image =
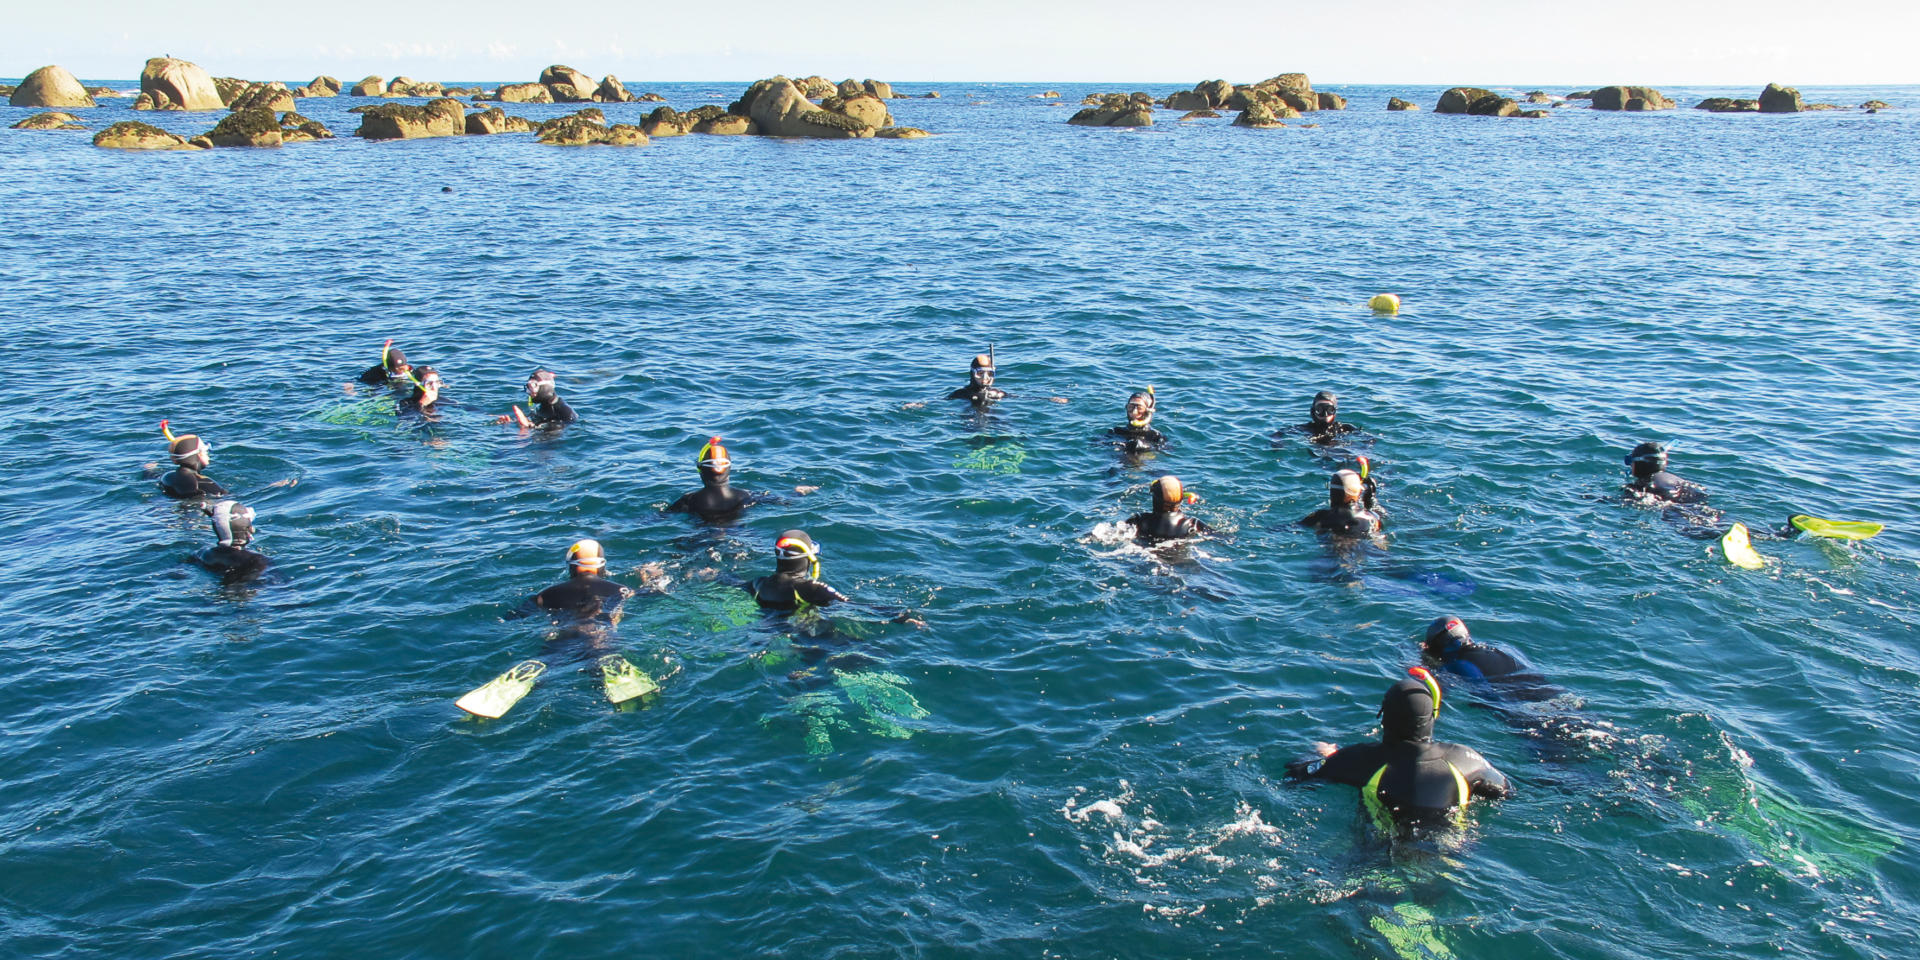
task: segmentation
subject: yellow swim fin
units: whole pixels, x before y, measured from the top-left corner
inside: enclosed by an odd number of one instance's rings
[[[542,661],[526,660],[485,684],[471,691],[456,701],[456,706],[473,715],[491,719],[501,717],[532,689],[536,681],[548,668]]]
[[[1803,515],[1794,515],[1788,519],[1793,527],[1811,536],[1852,540],[1869,539],[1879,534],[1885,527],[1880,523],[1861,521],[1834,521]]]
[[[606,695],[612,703],[619,704],[660,690],[659,684],[619,654],[610,654],[597,661],[603,678]]]
[[[1721,548],[1727,560],[1736,566],[1746,569],[1759,569],[1765,566],[1764,559],[1751,547],[1748,529],[1744,524],[1736,522],[1721,539]]]

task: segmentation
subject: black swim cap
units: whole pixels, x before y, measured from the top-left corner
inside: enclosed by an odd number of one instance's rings
[[[1638,445],[1625,457],[1625,463],[1639,473],[1645,467],[1651,466],[1647,473],[1657,472],[1664,469],[1668,462],[1667,451],[1663,444],[1656,442],[1646,442]]]
[[[252,540],[254,511],[233,500],[223,500],[204,508],[211,517],[219,546],[242,547]]]
[[[551,371],[543,370],[537,370],[529,376],[526,385],[526,391],[531,400],[542,403],[550,403],[557,399],[555,376]]]
[[[1471,640],[1467,626],[1457,617],[1449,615],[1435,618],[1427,628],[1424,649],[1430,654],[1437,656],[1450,652]]]
[[[799,572],[808,571],[811,564],[810,576],[818,580],[819,566],[819,548],[803,530],[793,529],[778,534],[775,541],[776,569],[781,572]]]
[[[386,353],[386,369],[391,371],[408,364],[406,356],[400,348],[389,348]]]
[[[1422,681],[1409,678],[1397,683],[1386,692],[1381,704],[1380,713],[1383,729],[1383,742],[1422,742],[1431,740],[1437,705],[1428,686]]]

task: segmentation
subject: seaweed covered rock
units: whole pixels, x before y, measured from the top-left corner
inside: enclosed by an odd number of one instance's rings
[[[1170,110],[1191,111],[1202,111],[1209,110],[1213,106],[1205,94],[1195,91],[1177,91],[1168,96],[1164,102],[1165,107]]]
[[[849,78],[840,82],[836,87],[835,93],[842,97],[850,97],[864,92],[864,86],[854,79]]]
[[[1450,114],[1467,114],[1474,103],[1484,98],[1495,96],[1492,92],[1483,88],[1463,87],[1455,87],[1442,93],[1434,109],[1435,113]]]
[[[573,146],[601,145],[616,146],[644,146],[650,141],[638,127],[624,124],[605,126],[579,114],[543,124],[537,142],[550,145]]]
[[[1522,109],[1512,99],[1489,93],[1485,96],[1478,98],[1468,107],[1467,114],[1477,116],[1508,117],[1518,115]]]
[[[224,117],[211,131],[202,135],[216,147],[250,147],[261,148],[281,146],[283,141],[280,123],[273,111],[265,108],[238,109]]]
[[[1132,127],[1153,125],[1151,108],[1138,103],[1128,94],[1108,94],[1102,96],[1097,105],[1088,106],[1078,111],[1067,121],[1070,125],[1104,127]]]
[[[835,84],[818,75],[813,75],[800,80],[793,81],[796,87],[810,100],[818,100],[837,95],[839,91]]]
[[[385,78],[377,76],[367,76],[353,86],[349,91],[349,95],[357,97],[383,97],[387,89],[387,83]]]
[[[888,126],[876,130],[873,135],[875,138],[890,139],[916,139],[932,136],[929,132],[919,128],[899,126]]]
[[[1592,108],[1598,110],[1627,110],[1644,111],[1673,109],[1675,104],[1656,89],[1651,87],[1615,85],[1591,90]],[[1635,100],[1641,101],[1637,107],[1632,104]]]
[[[464,108],[457,100],[442,97],[423,106],[389,103],[366,107],[362,113],[362,122],[355,135],[371,140],[414,139],[462,135],[466,130]]]
[[[691,122],[687,116],[669,106],[661,106],[650,113],[640,125],[640,129],[650,138],[682,136],[690,133]]]
[[[1234,87],[1223,105],[1244,113],[1252,104],[1260,103],[1277,116],[1282,115],[1276,104],[1283,104],[1297,114],[1322,110],[1320,96],[1313,91],[1307,75],[1300,73],[1285,73],[1251,84]]]
[[[230,107],[237,98],[254,84],[249,81],[235,77],[213,77],[212,81],[223,105]]]
[[[1893,109],[1892,105],[1884,101],[1874,99],[1862,103],[1859,108],[1871,112],[1876,112],[1882,110]]]
[[[852,97],[829,97],[822,101],[820,108],[852,118],[877,129],[892,125],[892,118],[883,101],[875,96],[865,93]]]
[[[1187,112],[1178,119],[1182,122],[1203,119],[1218,119],[1223,116],[1219,113],[1211,109],[1204,109]]]
[[[1788,113],[1801,112],[1804,108],[1801,95],[1797,89],[1770,83],[1760,94],[1758,100],[1758,110],[1762,113]]]
[[[1694,107],[1696,109],[1719,113],[1736,112],[1758,112],[1758,104],[1757,100],[1718,97],[1704,99]]]
[[[748,117],[733,114],[718,106],[706,105],[680,115],[691,133],[713,135],[746,135],[755,133],[752,122]]]
[[[147,60],[140,79],[141,91],[151,95],[156,105],[154,109],[175,109],[191,111],[215,110],[224,108],[225,104],[211,78],[201,67],[188,61],[173,58],[161,57]]]
[[[1255,129],[1271,129],[1287,126],[1268,104],[1256,101],[1250,103],[1245,110],[1241,111],[1232,122],[1233,126]]]
[[[10,129],[27,130],[82,130],[87,129],[76,116],[62,112],[46,112],[29,117],[12,125]]]
[[[525,133],[534,132],[537,128],[533,122],[525,118],[507,115],[501,108],[496,107],[467,115],[464,119],[464,132],[469,135],[490,135],[504,133]]]
[[[1322,91],[1316,93],[1319,110],[1346,110],[1348,101],[1344,96],[1329,92]]]
[[[281,116],[280,123],[283,144],[315,141],[334,138],[333,133],[322,124],[295,112],[288,111]]]
[[[603,78],[594,90],[591,99],[597,102],[622,103],[635,100],[616,76],[610,74]]]
[[[93,96],[69,71],[57,65],[46,65],[31,72],[9,94],[8,105],[19,107],[49,107],[88,108],[96,106]]]
[[[546,86],[536,83],[503,84],[496,92],[495,96],[500,102],[517,103],[551,103],[555,102],[551,92]]]
[[[230,109],[236,110],[251,109],[265,109],[277,112],[290,111],[296,109],[295,98],[292,92],[279,82],[254,84],[236,96],[229,105]]]
[[[108,127],[93,138],[93,145],[100,148],[130,150],[176,150],[199,149],[200,147],[177,135],[138,121],[122,121]]]
[[[436,81],[417,81],[404,76],[396,78],[389,83],[385,96],[390,98],[401,97],[438,98],[448,95],[442,84]]]
[[[328,75],[318,75],[304,87],[309,97],[333,97],[339,95],[343,88],[340,80]]]
[[[578,110],[574,113],[545,121],[536,125],[536,132],[544,132],[549,127],[557,127],[572,121],[578,120],[604,127],[606,126],[606,117],[600,109],[593,107],[589,107]]]
[[[1387,110],[1392,111],[1418,111],[1421,109],[1417,104],[1395,97],[1389,99],[1387,106]]]
[[[1226,107],[1234,92],[1234,85],[1221,79],[1200,82],[1192,91],[1203,96],[1208,100],[1208,106],[1203,109],[1218,110]]]
[[[1553,102],[1553,98],[1542,90],[1534,90],[1526,93],[1523,98],[1523,101],[1530,104],[1549,104]]]

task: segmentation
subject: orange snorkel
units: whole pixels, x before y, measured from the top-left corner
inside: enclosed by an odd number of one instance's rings
[[[1437,718],[1440,711],[1442,697],[1440,688],[1436,680],[1425,666],[1415,666],[1408,669],[1408,674],[1412,677],[1419,680],[1427,687],[1434,704],[1434,714]]]
[[[177,438],[172,433],[169,428],[169,420],[163,419],[160,423],[160,428],[166,440],[171,444],[175,443]]]

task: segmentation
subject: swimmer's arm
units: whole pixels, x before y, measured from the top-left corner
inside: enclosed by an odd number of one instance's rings
[[[1360,744],[1334,750],[1331,744],[1316,744],[1316,754],[1302,757],[1288,764],[1287,774],[1296,778],[1326,780],[1358,787],[1363,785],[1383,763],[1377,756],[1379,744]]]
[[[694,491],[683,495],[666,508],[664,512],[673,513],[687,513],[692,512],[692,500],[695,495]]]
[[[958,399],[972,399],[973,395],[970,391],[970,387],[962,387],[952,392],[945,398],[949,400]]]
[[[1473,749],[1456,745],[1450,752],[1455,755],[1449,758],[1469,784],[1469,788],[1474,796],[1491,799],[1503,799],[1511,795],[1511,787],[1507,778]]]

